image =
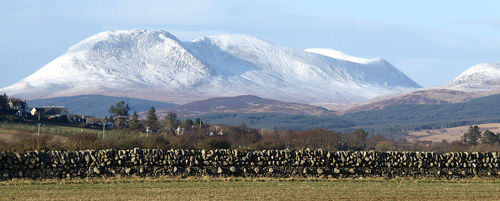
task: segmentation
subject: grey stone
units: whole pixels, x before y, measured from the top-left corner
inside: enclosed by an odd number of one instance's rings
[[[93,170],[94,173],[99,174],[102,172],[98,169],[100,168],[94,167]]]
[[[235,166],[231,166],[230,169],[231,172],[234,173],[237,171],[236,167]]]
[[[268,171],[269,173],[273,173],[274,171],[274,169],[273,168],[269,168]]]

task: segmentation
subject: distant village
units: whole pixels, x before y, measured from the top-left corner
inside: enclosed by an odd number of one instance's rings
[[[22,100],[13,98],[15,99],[7,99],[7,108],[11,117],[7,121],[16,122],[40,123],[76,127],[95,129],[104,129],[109,130],[115,128],[123,128],[123,125],[129,125],[131,121],[138,121],[137,117],[120,116],[113,118],[113,116],[107,117],[101,117],[97,118],[92,116],[85,116],[77,114],[71,114],[65,106],[56,106],[54,105],[37,107],[33,107],[28,104],[26,100]],[[213,125],[211,129],[208,130],[207,135],[212,136],[219,136],[224,135],[224,130],[220,129],[218,131],[217,127],[225,127],[222,125]],[[181,126],[176,123],[174,128],[172,128],[174,135],[182,135],[186,132],[186,128]],[[146,133],[156,133],[161,132],[152,125],[148,126],[146,125],[142,130]],[[196,123],[191,122],[191,125],[195,123],[200,125],[204,124],[198,118]],[[189,129],[195,125],[189,126],[188,124]]]
[[[104,121],[107,119],[102,119],[89,116],[84,116],[75,114],[71,114],[65,106],[56,106],[54,105],[37,107],[33,107],[28,104],[26,100],[14,99],[9,99],[7,104],[8,108],[15,117],[9,119],[12,121],[37,122],[55,124],[60,124],[68,126],[77,126],[81,127],[98,129],[102,129],[103,125],[102,121],[103,122],[107,122],[105,124],[108,130],[109,129],[113,128],[114,124],[112,122]]]

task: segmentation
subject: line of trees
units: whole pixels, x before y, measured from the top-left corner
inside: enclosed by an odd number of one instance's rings
[[[120,101],[114,105],[112,105],[108,111],[111,115],[110,117],[117,126],[118,124],[118,128],[124,129],[139,130],[143,132],[153,133],[174,134],[180,134],[175,132],[180,128],[184,130],[181,131],[190,131],[197,126],[202,124],[201,120],[198,117],[194,122],[190,119],[188,119],[184,122],[180,122],[178,118],[176,113],[172,112],[168,112],[164,117],[160,118],[156,115],[156,111],[155,107],[151,107],[147,112],[145,120],[140,120],[139,115],[135,112],[129,117],[129,113],[130,107],[124,101]]]
[[[260,130],[248,128],[243,124],[238,126],[208,125],[194,127],[183,135],[174,135],[166,133],[139,134],[135,131],[128,129],[115,130],[104,138],[100,134],[80,132],[70,135],[64,140],[48,134],[35,135],[19,129],[16,141],[8,144],[0,141],[0,151],[55,150],[115,149],[128,149],[136,147],[158,149],[228,149],[253,150],[286,149],[293,150],[309,148],[314,149],[321,149],[331,151],[344,150],[357,151],[361,150],[390,151],[429,151],[438,152],[475,151],[500,151],[500,145],[498,141],[490,142],[488,131],[483,132],[478,144],[474,145],[465,140],[449,142],[444,140],[438,143],[420,142],[409,142],[405,140],[391,140],[379,135],[371,136],[362,129],[347,133],[341,133],[325,129],[315,129],[300,131],[285,129]],[[470,126],[474,132],[478,130],[476,126]],[[223,135],[217,135],[215,131],[223,131]],[[468,136],[469,132],[463,135]],[[215,133],[211,137],[210,133]]]
[[[248,128],[244,122],[238,126],[204,124],[200,118],[180,121],[175,113],[171,112],[160,118],[156,114],[156,109],[152,106],[146,115],[146,119],[141,120],[135,111],[129,119],[130,107],[122,101],[110,107],[111,118],[120,123],[119,130],[109,131],[116,133],[105,138],[95,134],[82,132],[70,135],[65,141],[57,140],[51,135],[44,135],[36,136],[21,130],[16,142],[7,144],[0,141],[0,150],[69,150],[92,149],[127,149],[136,147],[162,149],[214,149],[225,148],[255,150],[274,149],[287,149],[291,150],[308,148],[315,149],[321,149],[330,151],[345,150],[357,151],[362,150],[391,151],[433,151],[440,152],[463,151],[500,151],[500,144],[499,135],[487,130],[481,133],[478,126],[470,126],[468,132],[463,135],[461,141],[448,142],[444,140],[438,143],[422,142],[409,142],[403,139],[391,140],[379,135],[370,135],[365,131],[360,129],[355,131],[342,133],[320,128],[308,130],[276,129],[256,129]],[[142,134],[146,129],[156,131],[148,134]]]

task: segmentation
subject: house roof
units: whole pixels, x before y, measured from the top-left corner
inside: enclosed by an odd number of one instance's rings
[[[20,100],[10,100],[8,104],[9,104],[12,109],[24,108],[28,105],[27,104],[25,100],[22,101]]]
[[[41,106],[43,107],[36,108],[35,107],[36,111],[44,112],[46,116],[53,116],[60,115],[65,112],[68,113],[68,112],[65,106]],[[68,115],[67,113],[66,115]]]

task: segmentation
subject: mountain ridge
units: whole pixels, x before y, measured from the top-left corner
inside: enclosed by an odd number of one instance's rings
[[[191,102],[186,104],[168,108],[156,108],[157,116],[164,116],[169,112],[175,112],[180,117],[206,114],[213,113],[272,113],[295,114],[318,116],[330,115],[334,114],[334,111],[319,107],[310,105],[286,102],[278,101],[259,97],[251,95],[240,95],[242,96],[230,97],[222,97],[212,98],[200,101]],[[145,116],[145,112],[143,112],[143,116]]]
[[[227,97],[250,94],[269,99],[301,103],[330,102],[346,102],[361,101],[381,95],[421,87],[385,60],[361,64],[282,46],[255,37],[243,35],[228,35],[205,37],[189,42],[182,42],[171,34],[165,31],[131,30],[119,30],[99,33],[88,38],[71,47],[65,53],[26,78],[0,91],[10,95],[26,99],[34,99],[65,96],[92,95],[122,96],[181,104],[221,96]]]

